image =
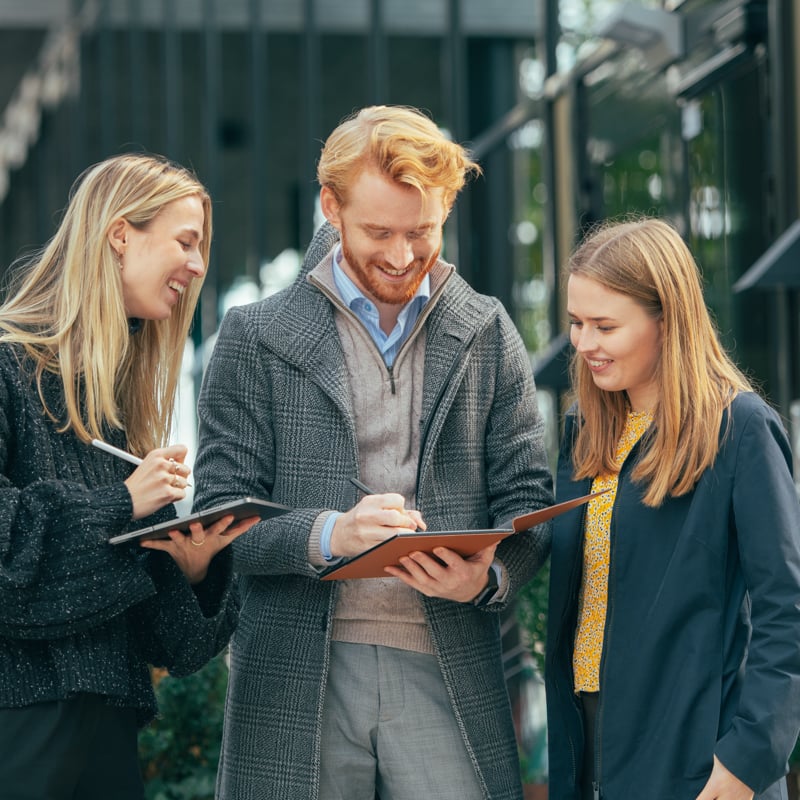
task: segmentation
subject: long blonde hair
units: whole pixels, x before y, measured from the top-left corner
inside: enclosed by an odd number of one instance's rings
[[[704,302],[699,268],[685,243],[675,229],[659,219],[644,218],[619,222],[607,222],[595,228],[575,251],[567,264],[567,273],[594,280],[607,289],[630,297],[662,324],[662,347],[655,372],[660,391],[644,450],[631,476],[647,484],[643,502],[650,506],[659,506],[667,495],[678,496],[691,492],[704,470],[713,465],[719,448],[719,436],[723,412],[738,392],[753,390],[749,382],[721,347],[715,327]],[[575,478],[585,478],[619,471],[614,454],[630,408],[625,391],[605,391],[596,387],[585,361],[575,352],[571,364],[573,388],[579,408],[579,426],[573,452]]]
[[[170,431],[183,351],[203,280],[196,277],[166,320],[143,320],[139,331],[132,336],[125,311],[118,260],[107,235],[113,222],[121,217],[140,230],[146,229],[163,208],[173,201],[196,195],[204,208],[204,226],[200,252],[207,266],[212,232],[210,197],[201,183],[186,169],[158,156],[134,154],[114,157],[88,168],[73,184],[67,208],[53,238],[38,253],[14,265],[14,278],[6,301],[0,307],[0,341],[20,344],[34,361],[37,385],[46,413],[65,431],[71,429],[82,441],[103,437],[104,428],[125,428],[129,449],[140,455],[166,442]],[[45,371],[61,376],[67,418],[59,420],[45,402],[41,379]]]
[[[463,188],[468,175],[481,173],[479,165],[471,159],[463,147],[447,138],[432,120],[416,109],[405,106],[372,106],[360,110],[344,120],[329,136],[324,145],[318,165],[317,174],[319,184],[330,188],[341,207],[347,204],[349,186],[360,171],[371,166],[394,181],[414,187],[423,194],[433,188],[442,188],[444,207],[449,212],[459,191]]]

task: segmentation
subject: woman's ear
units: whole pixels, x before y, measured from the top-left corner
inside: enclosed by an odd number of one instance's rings
[[[122,216],[113,222],[110,227],[107,236],[110,244],[120,258],[126,249],[127,243],[128,222]]]

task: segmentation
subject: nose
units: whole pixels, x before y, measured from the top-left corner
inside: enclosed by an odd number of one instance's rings
[[[195,252],[190,254],[186,265],[189,271],[193,276],[199,278],[204,276],[206,270],[205,265],[201,256],[198,252]]]
[[[583,326],[572,326],[572,336],[571,334],[572,344],[579,353],[585,353],[594,350],[596,345],[595,341],[595,337],[592,326],[585,325]]]
[[[413,261],[414,257],[412,245],[405,237],[395,237],[386,248],[385,253],[386,260],[394,269],[401,269],[405,267]]]

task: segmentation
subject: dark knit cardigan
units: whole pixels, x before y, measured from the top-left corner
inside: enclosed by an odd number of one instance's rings
[[[132,501],[124,482],[133,466],[79,441],[71,432],[63,433],[44,413],[30,365],[12,345],[0,345],[0,707],[20,707],[86,693],[104,695],[112,705],[137,708],[140,723],[148,722],[157,711],[147,663],[165,667],[179,675],[193,672],[224,647],[232,631],[238,610],[229,595],[230,555],[224,551],[215,558],[206,580],[192,588],[169,555],[132,545],[112,546],[106,542],[111,535],[175,516],[171,505],[146,520],[132,521]],[[63,414],[63,395],[57,375],[44,375],[45,400],[52,413]],[[109,442],[125,448],[123,432],[108,432]]]

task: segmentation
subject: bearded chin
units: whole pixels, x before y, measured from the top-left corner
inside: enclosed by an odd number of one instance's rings
[[[343,257],[356,276],[361,289],[364,290],[379,302],[391,305],[404,305],[412,299],[424,278],[430,271],[438,259],[441,247],[436,250],[427,261],[415,258],[413,270],[413,276],[408,283],[394,288],[383,283],[376,274],[377,268],[356,258],[348,246],[345,232],[342,231],[341,241]]]
[[[430,271],[439,257],[440,247],[426,262],[420,259],[414,262],[415,266],[414,277],[403,293],[398,299],[392,300],[387,300],[384,302],[392,302],[398,305],[404,305],[410,301],[414,296],[425,277]],[[392,296],[397,298],[397,294]]]

